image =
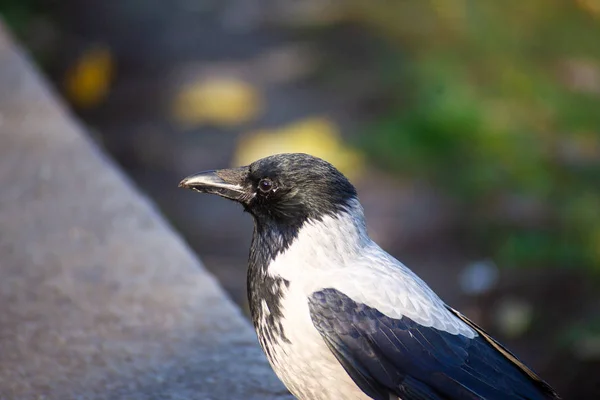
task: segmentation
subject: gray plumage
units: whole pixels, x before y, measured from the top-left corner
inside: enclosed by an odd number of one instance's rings
[[[305,154],[283,154],[265,158],[246,167],[200,173],[184,179],[180,185],[202,192],[213,193],[238,202],[254,217],[255,225],[248,270],[248,293],[253,320],[259,340],[275,372],[293,394],[300,399],[481,399],[554,399],[558,397],[552,389],[514,356],[468,319],[449,307],[413,272],[383,250],[368,237],[363,211],[354,188],[344,176],[327,162]]]

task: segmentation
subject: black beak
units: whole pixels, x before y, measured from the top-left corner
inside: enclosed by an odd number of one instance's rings
[[[186,177],[179,183],[179,187],[190,189],[203,193],[215,194],[228,199],[241,202],[246,197],[246,190],[243,184],[247,175],[248,167],[241,167],[243,168],[228,169],[205,171]]]

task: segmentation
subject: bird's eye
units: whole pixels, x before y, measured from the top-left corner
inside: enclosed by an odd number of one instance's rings
[[[273,182],[268,178],[265,178],[260,180],[258,186],[261,191],[265,193],[266,193],[272,190],[274,185],[273,186]]]

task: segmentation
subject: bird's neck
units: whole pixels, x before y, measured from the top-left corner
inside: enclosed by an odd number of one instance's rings
[[[362,208],[358,200],[352,200],[343,210],[317,218],[307,219],[296,224],[281,224],[255,219],[255,224],[249,259],[247,287],[249,303],[253,322],[262,346],[267,348],[277,342],[288,341],[282,323],[283,315],[282,300],[286,294],[289,286],[300,276],[312,269],[331,268],[345,264],[344,257],[355,257],[363,246],[370,242],[366,231]]]
[[[250,309],[254,325],[260,338],[262,330],[266,329],[270,332],[275,332],[276,327],[280,326],[279,321],[281,317],[280,301],[284,290],[290,283],[282,278],[269,276],[268,271],[268,266],[277,256],[288,248],[297,236],[300,227],[282,227],[275,224],[263,223],[255,220],[254,232],[250,249],[247,282],[247,292]],[[279,336],[285,340],[284,332],[280,332]]]
[[[294,274],[302,274],[306,268],[325,268],[343,265],[344,260],[338,260],[339,257],[348,257],[359,253],[361,248],[370,241],[365,226],[362,206],[354,198],[343,210],[333,214],[324,215],[319,218],[306,220],[296,225],[284,225],[256,220],[249,258],[248,279],[248,292],[250,308],[256,323],[261,307],[261,302],[265,301],[270,309],[277,309],[277,303]]]
[[[355,247],[359,248],[370,241],[364,220],[364,214],[363,209],[358,200],[354,198],[348,202],[346,206],[334,213],[322,215],[316,218],[307,218],[303,220],[297,220],[293,223],[280,223],[267,220],[254,219],[254,230],[249,259],[249,270],[262,275],[267,275],[269,265],[283,254],[293,251],[299,253],[303,252],[308,256],[316,251],[321,252],[341,253]]]

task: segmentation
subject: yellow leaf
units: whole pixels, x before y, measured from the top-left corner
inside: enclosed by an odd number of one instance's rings
[[[81,108],[89,108],[97,105],[107,97],[114,71],[113,59],[110,50],[104,46],[96,46],[85,51],[79,58],[72,67],[67,70],[64,83],[67,96],[74,105]]]
[[[173,117],[179,124],[190,127],[208,124],[219,126],[232,127],[246,123],[256,118],[262,110],[262,97],[254,86],[237,78],[225,77],[206,79],[200,79],[183,88],[175,97],[172,110]]]
[[[314,117],[298,121],[278,129],[252,132],[242,137],[238,143],[233,161],[234,165],[246,165],[256,160],[273,154],[298,152],[307,153],[324,159],[333,164],[351,180],[359,178],[364,169],[364,159],[362,154],[357,151],[346,146],[343,142],[337,125],[328,118]]]

